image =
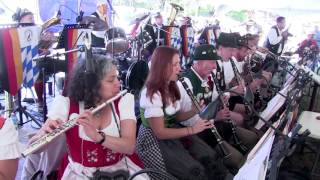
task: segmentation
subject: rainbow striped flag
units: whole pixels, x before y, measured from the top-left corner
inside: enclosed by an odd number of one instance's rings
[[[40,34],[40,28],[35,26],[30,26],[32,27],[12,28],[0,29],[0,89],[6,90],[8,92],[12,95],[16,94],[20,88],[22,83],[27,87],[31,87],[37,78],[39,74],[39,70],[36,66],[36,62],[32,62],[32,58],[38,54],[38,45]]]
[[[92,30],[88,29],[71,28],[66,30],[65,47],[65,49],[66,51],[71,50],[77,48],[79,48],[85,44],[85,37],[88,32],[89,38],[90,43],[91,41],[91,31]],[[72,71],[74,65],[78,60],[80,58],[84,58],[85,53],[77,51],[79,52],[68,53],[66,59],[67,57],[67,72],[69,75]]]
[[[13,95],[15,95],[20,87],[22,83],[23,78],[22,73],[23,75],[20,46],[20,42],[18,36],[18,32],[16,28],[10,28],[8,29],[0,29],[0,89],[6,90],[8,92]]]
[[[74,24],[72,28],[71,24],[69,28],[68,26],[64,31],[66,32],[63,32],[65,37],[64,40],[64,47],[66,51],[74,49],[79,48],[85,44],[85,37],[88,32],[89,38],[89,42],[91,42],[91,29],[80,28],[75,25]],[[67,66],[67,74],[64,87],[68,87],[68,83],[70,79],[72,72],[73,66],[77,63],[78,59],[86,57],[84,52],[80,52],[78,51],[79,52],[74,52],[66,54]],[[65,96],[67,93],[67,88],[64,88],[63,93]]]

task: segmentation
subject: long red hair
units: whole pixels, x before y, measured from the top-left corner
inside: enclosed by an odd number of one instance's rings
[[[151,68],[148,75],[145,85],[147,89],[147,98],[148,96],[152,102],[152,99],[153,95],[159,91],[161,95],[164,106],[169,104],[169,101],[173,103],[181,98],[179,90],[175,82],[170,81],[170,75],[172,74],[173,60],[175,55],[179,55],[179,54],[178,50],[170,47],[165,46],[161,46],[156,48],[152,55],[151,60]]]

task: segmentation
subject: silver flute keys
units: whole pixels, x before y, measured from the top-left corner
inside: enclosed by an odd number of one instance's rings
[[[63,133],[75,126],[78,125],[76,117],[65,122],[59,127],[53,130],[52,132],[45,135],[40,138],[34,142],[30,144],[28,148],[23,151],[22,156],[25,157],[33,153],[41,148]],[[105,102],[96,107],[92,110],[90,111],[94,114],[96,113],[106,106],[114,101],[120,97],[125,95],[127,92],[127,90],[124,90],[120,92],[115,96],[111,98]]]

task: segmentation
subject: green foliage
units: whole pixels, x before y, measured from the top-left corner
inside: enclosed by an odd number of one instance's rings
[[[227,17],[228,16],[237,21],[243,22],[248,19],[247,12],[244,10],[240,10],[242,11],[231,11],[227,13]]]
[[[205,7],[199,7],[199,10],[198,15],[201,16],[212,16],[214,13],[214,7],[212,6],[207,6]]]

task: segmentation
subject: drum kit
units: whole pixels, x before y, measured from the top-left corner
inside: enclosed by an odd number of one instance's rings
[[[173,3],[171,5],[173,9],[170,14],[168,26],[163,26],[160,28],[152,25],[150,20],[152,16],[151,13],[145,13],[140,15],[130,22],[130,24],[135,26],[130,35],[125,33],[124,29],[117,27],[110,27],[105,21],[93,16],[83,16],[78,24],[79,28],[88,28],[94,31],[100,31],[104,36],[104,47],[93,47],[91,51],[95,54],[111,55],[118,63],[119,74],[124,88],[128,89],[132,92],[140,92],[143,86],[148,73],[148,58],[152,53],[153,49],[157,46],[157,42],[160,42],[160,38],[153,30],[158,28],[158,32],[164,32],[164,36],[161,45],[169,46],[178,49],[181,53],[182,59],[188,59],[189,61],[195,47],[195,31],[191,25],[182,25],[181,27],[177,26],[173,23],[178,12],[183,10],[183,8]],[[201,43],[214,44],[214,42],[217,37],[216,30],[218,28],[205,28],[201,36],[205,41]],[[63,38],[60,37],[60,41],[64,41]],[[64,36],[62,32],[60,36]]]

